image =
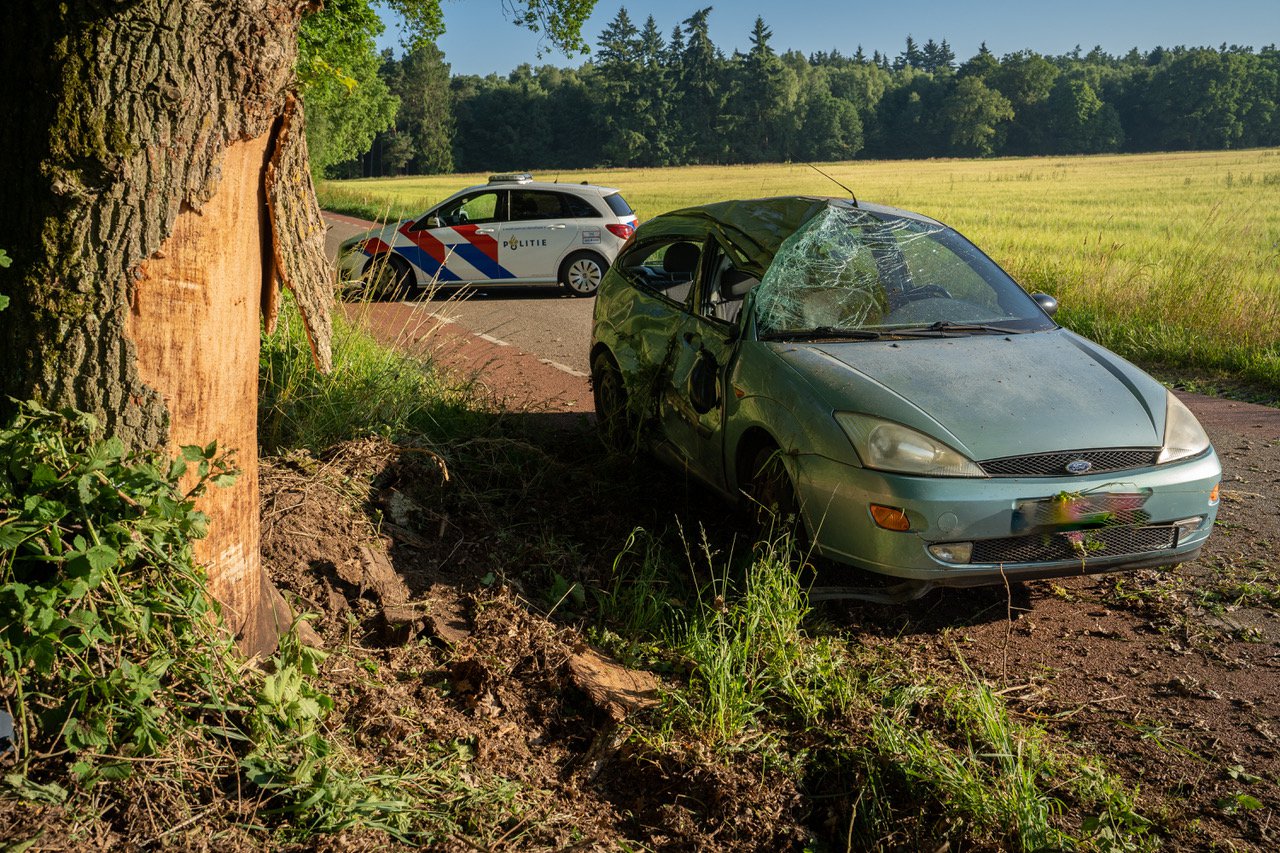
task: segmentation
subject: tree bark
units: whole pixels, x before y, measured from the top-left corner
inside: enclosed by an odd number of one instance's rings
[[[0,272],[0,291],[13,299],[9,310],[0,313],[0,395],[93,412],[105,429],[136,450],[218,440],[220,448],[235,451],[243,474],[235,488],[211,490],[200,507],[211,516],[210,537],[198,545],[197,556],[208,566],[210,590],[247,653],[272,649],[287,613],[262,569],[258,549],[256,421],[259,309],[277,274],[264,180],[293,78],[298,20],[305,3],[289,0],[22,0],[9,19],[21,23],[0,57],[0,126],[0,244],[15,259],[12,268]],[[13,404],[0,398],[0,413],[8,416]]]

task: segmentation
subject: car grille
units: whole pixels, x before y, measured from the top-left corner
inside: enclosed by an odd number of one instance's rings
[[[1175,548],[1178,530],[1172,526],[1146,526],[1142,527],[1110,527],[1081,531],[1049,533],[1007,538],[975,541],[970,563],[1030,563],[1099,558],[1141,554]]]
[[[1058,452],[1008,457],[980,462],[979,464],[988,475],[994,477],[1031,477],[1070,476],[1066,466],[1077,459],[1091,463],[1090,474],[1110,472],[1145,467],[1155,464],[1160,450],[1148,448],[1118,448],[1114,449]]]

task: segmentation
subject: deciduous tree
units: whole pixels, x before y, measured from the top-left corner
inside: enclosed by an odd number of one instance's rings
[[[60,3],[20,0],[8,12],[23,30],[0,55],[0,107],[10,119],[0,124],[0,232],[15,263],[0,272],[0,290],[13,300],[0,317],[0,417],[13,411],[11,398],[36,400],[48,407],[73,407],[95,414],[105,430],[138,449],[212,442],[236,453],[242,475],[234,488],[214,491],[202,507],[210,517],[210,534],[198,554],[208,567],[210,590],[247,652],[272,648],[287,616],[262,569],[258,551],[256,408],[260,313],[274,317],[277,279],[298,290],[316,358],[328,362],[323,230],[311,185],[301,110],[294,95],[300,17],[313,6],[305,0],[90,0]],[[522,0],[514,14],[560,43],[581,44],[578,29],[591,0]],[[393,0],[426,29],[439,24],[439,0]]]

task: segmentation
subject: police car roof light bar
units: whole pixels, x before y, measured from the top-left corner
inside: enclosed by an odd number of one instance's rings
[[[534,181],[532,174],[528,173],[508,173],[506,174],[498,174],[489,176],[488,181],[490,183],[506,182],[527,183]]]

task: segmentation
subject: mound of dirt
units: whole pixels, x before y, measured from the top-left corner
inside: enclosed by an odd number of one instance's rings
[[[426,502],[423,489],[443,482],[444,469],[423,453],[371,440],[342,446],[319,460],[300,455],[263,464],[264,562],[277,585],[301,609],[315,613],[315,625],[332,651],[321,686],[339,702],[333,718],[355,733],[355,745],[380,761],[409,765],[442,751],[465,757],[467,779],[483,784],[515,784],[511,823],[521,848],[617,849],[623,841],[656,849],[775,850],[792,848],[806,839],[804,802],[794,783],[780,771],[759,766],[759,759],[719,757],[682,742],[638,742],[632,724],[661,703],[661,683],[652,673],[628,668],[591,647],[579,630],[552,622],[512,589],[476,571],[482,549],[465,549],[441,533],[467,515],[465,503]],[[473,542],[491,533],[474,517]],[[384,518],[381,532],[369,516]]]

